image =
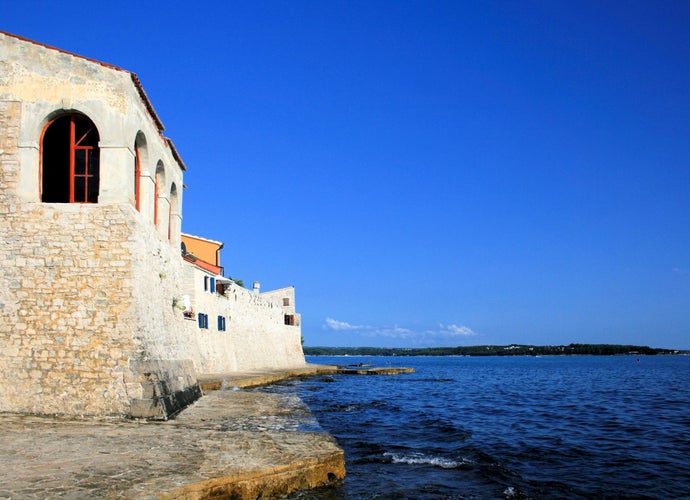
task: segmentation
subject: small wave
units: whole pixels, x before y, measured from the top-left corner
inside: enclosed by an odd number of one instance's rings
[[[379,400],[375,400],[371,401],[361,402],[350,404],[344,404],[338,403],[334,404],[329,407],[320,411],[327,413],[334,412],[360,412],[373,409],[378,410],[386,410],[394,412],[399,412],[400,408],[385,401]]]
[[[384,457],[390,458],[392,463],[402,463],[412,465],[430,465],[447,469],[466,468],[471,467],[472,462],[463,458],[461,461],[454,460],[438,456],[430,456],[419,453],[415,453],[403,454],[387,452],[384,453]]]

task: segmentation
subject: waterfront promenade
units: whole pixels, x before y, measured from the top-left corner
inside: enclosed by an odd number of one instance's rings
[[[337,372],[335,367],[316,365],[297,370],[208,375],[200,378],[205,396],[167,422],[151,422],[120,419],[82,419],[6,414],[0,415],[0,499],[49,498],[130,498],[193,499],[213,497],[238,499],[279,497],[299,489],[308,489],[340,481],[345,475],[343,452],[331,436],[322,432],[306,406],[295,396],[249,392],[235,389],[271,383],[287,378]]]

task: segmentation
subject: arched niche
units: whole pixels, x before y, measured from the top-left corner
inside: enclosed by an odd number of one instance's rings
[[[145,169],[148,162],[148,154],[146,137],[140,130],[136,135],[134,147],[134,170],[133,175],[134,189],[134,200],[137,211],[141,211],[143,194],[141,175],[142,169]]]

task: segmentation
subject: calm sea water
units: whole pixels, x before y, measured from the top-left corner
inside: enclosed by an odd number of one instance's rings
[[[263,390],[296,393],[310,408],[321,427],[335,437],[346,454],[347,479],[338,487],[296,495],[292,498],[339,499],[580,498],[690,498],[690,357],[634,356],[606,357],[585,356],[573,357],[316,357],[308,357],[309,362],[328,364],[370,363],[379,366],[408,366],[416,369],[416,373],[393,376],[341,375],[294,381]]]

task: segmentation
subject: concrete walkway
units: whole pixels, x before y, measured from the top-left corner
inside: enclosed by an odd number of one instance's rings
[[[308,489],[338,481],[345,476],[343,452],[329,435],[321,431],[308,409],[298,398],[288,395],[255,393],[238,390],[223,390],[208,393],[172,420],[165,422],[145,422],[117,419],[74,419],[5,414],[0,415],[0,499],[87,498],[131,498],[194,499],[211,497],[240,499],[280,497],[298,489]],[[303,370],[225,375],[219,384],[229,388],[260,385],[259,378],[273,382],[282,378],[328,373],[328,369],[312,365]],[[205,381],[218,383],[217,376],[207,376]]]

